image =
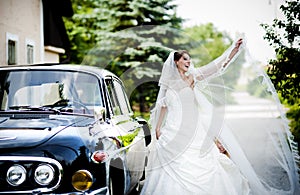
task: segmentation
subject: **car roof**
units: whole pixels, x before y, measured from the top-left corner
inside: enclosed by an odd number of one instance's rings
[[[99,75],[103,77],[112,76],[117,77],[115,74],[103,68],[101,68],[94,66],[83,65],[75,64],[34,64],[32,65],[12,65],[0,66],[0,70],[64,70],[77,71],[95,74]]]

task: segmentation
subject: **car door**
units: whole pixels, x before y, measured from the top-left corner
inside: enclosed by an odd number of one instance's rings
[[[108,91],[111,101],[113,116],[111,120],[114,126],[116,126],[119,132],[118,139],[121,140],[123,147],[126,147],[126,152],[127,166],[130,173],[131,187],[137,183],[141,178],[144,170],[145,164],[146,153],[145,138],[143,128],[141,124],[137,121],[132,118],[133,114],[126,94],[122,82],[118,78],[110,76],[105,79]]]

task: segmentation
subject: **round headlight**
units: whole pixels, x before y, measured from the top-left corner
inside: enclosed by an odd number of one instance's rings
[[[26,179],[26,170],[23,166],[19,165],[14,165],[10,167],[7,172],[7,177],[6,179],[9,184],[15,186],[17,186],[23,183]]]
[[[41,185],[48,185],[54,178],[54,170],[52,166],[47,164],[40,164],[36,169],[34,174],[34,178],[37,183]]]
[[[85,191],[89,189],[92,185],[93,183],[93,179],[92,175],[89,171],[85,170],[79,170],[73,174],[72,179],[72,184],[75,189],[79,191]]]

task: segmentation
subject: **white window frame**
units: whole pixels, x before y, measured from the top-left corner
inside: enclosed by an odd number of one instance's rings
[[[28,57],[28,47],[27,47],[28,45],[32,46],[33,50],[32,57],[32,63],[29,63],[31,64],[35,63],[35,49],[36,51],[35,46],[35,42],[33,40],[26,38],[25,41],[25,53],[26,63],[29,64],[28,60],[29,60]]]
[[[15,56],[16,64],[18,64],[19,56],[18,58],[19,50],[19,37],[17,35],[7,32],[6,33],[6,62],[8,65],[8,49],[9,43],[8,45],[9,40],[13,41],[17,44],[15,45],[16,47]]]

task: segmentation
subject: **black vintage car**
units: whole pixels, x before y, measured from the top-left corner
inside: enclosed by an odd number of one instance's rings
[[[88,66],[72,65],[48,65],[19,66],[6,66],[0,67],[0,194],[128,194],[137,187],[143,176],[147,155],[146,147],[151,139],[147,122],[140,118],[133,118],[133,114],[121,80],[115,75],[109,71]]]

